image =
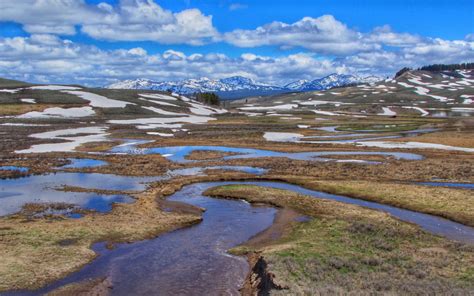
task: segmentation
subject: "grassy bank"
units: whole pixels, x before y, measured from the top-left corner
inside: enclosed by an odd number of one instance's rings
[[[93,259],[96,255],[90,248],[91,244],[99,241],[122,242],[141,240],[152,237],[175,228],[200,221],[200,215],[193,215],[163,212],[157,206],[152,196],[148,198],[140,198],[135,203],[116,205],[110,214],[92,214],[79,219],[66,219],[59,217],[50,217],[41,219],[31,220],[21,216],[11,216],[0,219],[0,255],[2,259],[0,263],[0,291],[16,289],[35,289],[60,278],[76,270]]]
[[[309,295],[354,293],[359,294],[387,293],[404,294],[431,294],[436,293],[465,294],[474,292],[474,271],[472,267],[474,263],[474,248],[470,246],[460,245],[426,233],[415,226],[401,222],[386,214],[333,201],[320,200],[283,190],[243,185],[230,185],[210,189],[205,194],[225,198],[243,198],[251,202],[261,202],[292,209],[313,218],[310,222],[294,223],[291,231],[282,238],[267,245],[258,247],[245,245],[234,251],[242,253],[261,252],[268,265],[268,272],[274,273],[276,285],[288,288],[281,291],[273,290],[273,294],[305,294]]]
[[[366,200],[373,201],[411,210],[435,215],[449,219],[470,226],[474,226],[474,207],[473,192],[470,190],[436,187],[431,187],[408,184],[391,183],[387,182],[357,181],[322,181],[301,177],[284,177],[283,179],[295,184],[301,185],[308,188],[335,194],[348,196]]]

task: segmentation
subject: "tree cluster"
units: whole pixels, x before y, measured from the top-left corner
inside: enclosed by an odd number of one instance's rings
[[[195,96],[196,100],[203,103],[210,105],[219,105],[220,103],[220,99],[218,95],[214,93],[210,92],[206,92],[202,93],[196,93]]]
[[[434,71],[432,72],[444,71],[465,70],[469,70],[474,69],[474,63],[461,63],[459,64],[435,64],[421,67],[417,70]]]
[[[395,78],[399,77],[400,76],[406,72],[410,71],[411,70],[413,69],[406,67],[404,67],[395,74]]]

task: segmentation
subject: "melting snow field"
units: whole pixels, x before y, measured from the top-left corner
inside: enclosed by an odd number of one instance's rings
[[[149,107],[143,106],[142,108],[152,111],[155,113],[164,115],[179,116],[186,116],[186,114],[184,113],[178,113],[164,110],[159,108],[153,107]]]
[[[265,132],[263,137],[268,141],[279,142],[294,142],[298,141],[305,136],[302,136],[304,135],[298,133],[280,132]]]
[[[165,95],[159,94],[139,94],[139,96],[146,98],[160,100],[168,100],[175,101],[178,99],[172,96]]]
[[[180,95],[180,99],[188,104],[189,106],[188,108],[190,112],[196,115],[200,115],[207,116],[215,114],[222,114],[228,112],[227,110],[219,108],[215,108],[210,106],[204,105],[198,102],[191,102],[191,100]],[[173,101],[179,100],[174,97],[160,94],[140,94],[141,98],[138,99],[164,106],[181,107],[178,105],[160,101],[161,100],[175,100]],[[186,116],[187,114],[183,113],[179,113],[168,111],[161,109],[153,107],[149,107],[143,106],[143,108],[147,109],[156,113],[164,115],[179,116]]]
[[[458,79],[454,82],[452,82],[455,78],[451,76],[447,76],[443,74],[441,74],[444,78],[448,78],[451,80],[445,80],[440,83],[436,84],[422,81],[422,77],[414,75],[411,75],[408,81],[421,86],[416,86],[406,83],[402,82],[398,82],[398,84],[407,88],[415,88],[415,93],[420,94],[418,95],[428,96],[441,102],[449,102],[454,100],[447,97],[436,95],[430,94],[430,89],[441,89],[439,90],[447,89],[450,91],[454,91],[461,90],[468,86],[472,87],[473,80],[465,78]],[[431,76],[422,73],[423,77],[432,78]]]
[[[0,92],[11,93],[15,93],[21,90],[22,89],[0,89]]]
[[[65,140],[66,142],[59,143],[41,144],[34,145],[27,149],[14,151],[17,153],[36,153],[59,152],[72,152],[79,146],[86,143],[108,141],[107,137],[109,133],[106,133],[107,127],[98,126],[96,127],[85,127],[79,128],[58,130],[34,134],[30,135],[30,137],[41,139],[48,139],[52,140],[57,139]]]
[[[110,120],[109,123],[116,124],[124,124],[135,125],[139,129],[148,129],[165,128],[170,129],[181,128],[183,124],[187,123],[192,124],[203,124],[216,118],[202,116],[190,115],[181,117],[174,117],[152,118],[144,118],[125,120]]]
[[[27,98],[21,98],[20,101],[26,103],[34,104],[36,103],[35,99]]]
[[[0,125],[5,126],[20,126],[29,127],[46,126],[50,126],[50,124],[37,124],[21,123],[4,123],[0,124]]]
[[[296,108],[299,106],[296,104],[281,104],[283,105],[268,106],[252,107],[244,107],[238,108],[238,109],[246,111],[250,111],[269,110],[290,110],[294,108]]]
[[[59,85],[40,85],[42,86],[37,86],[29,87],[29,89],[38,90],[77,90],[81,89],[80,87],[76,87]]]
[[[175,135],[171,133],[167,133],[153,132],[147,132],[148,135],[156,135],[162,137],[172,137]]]
[[[171,103],[165,102],[149,99],[143,98],[139,98],[140,100],[155,104],[161,105],[164,106],[178,107],[180,106]]]
[[[474,102],[474,95],[461,95],[460,97],[464,99],[463,104],[473,104]]]
[[[417,111],[420,112],[422,117],[429,115],[429,112],[419,107],[409,106],[404,106],[401,108],[408,109],[412,109]]]
[[[91,116],[96,115],[92,107],[67,108],[54,107],[52,108],[48,108],[40,112],[36,111],[29,112],[21,115],[17,116],[17,118],[23,118],[21,119],[32,118],[74,118]]]
[[[134,103],[127,102],[116,100],[110,99],[106,97],[98,95],[93,93],[81,91],[65,91],[63,92],[78,96],[79,97],[90,102],[90,106],[94,107],[105,108],[123,108],[127,106],[129,104],[134,105]]]
[[[412,149],[435,149],[444,150],[457,151],[470,152],[474,152],[474,148],[468,148],[451,146],[439,144],[430,143],[414,142],[397,142],[370,141],[366,142],[357,142],[356,145],[370,147],[386,148],[391,149],[391,148]]]
[[[333,112],[328,111],[316,110],[310,110],[313,112],[320,115],[336,116],[341,115]]]
[[[210,115],[218,113],[224,113],[227,111],[225,110],[221,110],[205,106],[197,103],[193,103],[189,102],[189,103],[191,106],[189,109],[191,113],[198,115]]]
[[[382,107],[383,112],[382,113],[378,113],[377,115],[388,116],[396,116],[397,114],[397,113],[393,111],[388,107]]]
[[[359,146],[383,148],[392,149],[390,148],[411,149],[432,149],[456,151],[469,152],[474,152],[474,148],[457,147],[440,144],[416,142],[399,142],[377,141],[369,141],[371,140],[375,140],[375,138],[367,138],[339,141],[302,141],[302,140],[314,138],[322,138],[326,137],[335,138],[339,136],[305,136],[299,133],[283,132],[265,132],[263,136],[267,141],[280,142],[305,143],[326,144],[354,144]],[[337,132],[334,126],[318,128],[317,129],[332,132]],[[347,134],[341,136],[354,137],[366,134]],[[385,136],[385,138],[392,138],[397,136]]]

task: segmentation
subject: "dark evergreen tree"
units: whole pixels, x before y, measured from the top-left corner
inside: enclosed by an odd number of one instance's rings
[[[395,78],[399,77],[400,76],[406,72],[411,70],[411,68],[405,67],[404,67],[395,74]]]
[[[465,70],[473,70],[474,68],[474,63],[462,63],[458,64],[436,64],[425,66],[418,68],[418,70],[430,71],[437,72],[444,71]]]
[[[212,105],[219,105],[220,103],[220,99],[218,95],[214,93],[208,92],[204,93],[196,93],[195,96],[197,101],[207,104]]]

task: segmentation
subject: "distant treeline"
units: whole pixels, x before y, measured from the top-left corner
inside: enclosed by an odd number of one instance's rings
[[[458,64],[436,64],[424,66],[417,69],[417,70],[428,71],[437,72],[444,71],[465,70],[473,70],[474,68],[474,63],[462,63]],[[412,68],[404,67],[395,74],[395,77],[398,77],[404,73],[408,71],[412,70]]]
[[[418,70],[430,71],[434,71],[434,72],[439,71],[443,71],[464,70],[470,70],[474,69],[474,63],[461,63],[459,64],[448,64],[450,65],[444,64],[436,64],[425,66],[418,68]]]
[[[404,67],[395,74],[395,78],[399,77],[400,76],[406,72],[412,70],[411,68],[405,67]]]

